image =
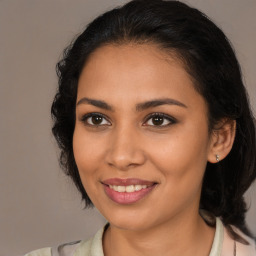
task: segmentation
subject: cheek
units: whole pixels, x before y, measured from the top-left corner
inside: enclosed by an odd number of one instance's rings
[[[167,196],[165,201],[158,202],[166,206],[166,212],[174,211],[178,211],[189,205],[196,203],[196,205],[199,203],[203,178],[207,162],[206,149],[206,142],[203,138],[197,139],[196,137],[188,136],[177,136],[168,142],[162,143],[160,149],[151,152],[156,156],[152,157],[152,161],[161,173],[161,179],[160,181],[163,186],[162,194]],[[166,204],[167,200],[171,204]]]
[[[85,182],[89,182],[90,178],[93,176],[97,175],[97,170],[99,169],[99,165],[100,163],[99,159],[102,159],[103,149],[102,143],[100,143],[101,140],[97,139],[92,136],[85,133],[83,127],[77,126],[74,131],[73,142],[73,150],[75,159],[78,169],[81,178],[84,185]]]
[[[73,142],[73,150],[75,159],[83,186],[90,199],[91,199],[96,207],[98,206],[98,199],[101,198],[99,187],[100,185],[99,180],[100,170],[103,168],[100,168],[100,159],[103,159],[103,148],[102,143],[99,143],[100,140],[98,140],[92,136],[85,132],[84,127],[78,126],[74,129]]]
[[[201,182],[205,169],[207,161],[208,149],[209,140],[207,127],[204,129],[198,130],[195,125],[194,127],[183,127],[182,131],[178,131],[173,132],[174,136],[170,133],[169,137],[164,140],[159,141],[157,146],[157,142],[152,143],[151,150],[151,160],[159,169],[163,173],[165,177],[172,177],[171,182],[175,183],[179,181],[181,185],[186,183],[197,182],[197,184]]]

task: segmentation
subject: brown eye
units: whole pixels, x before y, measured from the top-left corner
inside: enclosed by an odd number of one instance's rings
[[[87,125],[94,126],[100,126],[107,125],[111,125],[111,124],[103,115],[94,113],[91,113],[86,115],[80,120]]]
[[[164,118],[160,116],[156,116],[152,118],[152,123],[155,125],[162,125],[164,121]]]
[[[92,124],[97,125],[101,124],[103,119],[103,117],[99,116],[92,116],[91,119]]]
[[[164,127],[165,127],[172,124],[176,123],[176,120],[173,118],[163,113],[155,113],[148,116],[146,122],[142,125],[147,126]]]

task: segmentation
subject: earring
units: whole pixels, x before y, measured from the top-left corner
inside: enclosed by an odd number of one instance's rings
[[[216,154],[216,161],[219,162],[220,161],[219,156],[220,155]]]

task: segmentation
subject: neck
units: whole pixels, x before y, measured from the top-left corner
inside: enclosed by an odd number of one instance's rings
[[[209,255],[214,235],[214,229],[208,226],[207,225],[198,213],[197,214],[185,216],[179,216],[163,223],[147,228],[139,230],[127,230],[121,229],[110,224],[109,228],[105,232],[103,241],[104,255],[109,256],[113,256],[117,255],[121,256],[130,255],[140,256],[145,255],[150,256],[156,255],[189,256],[193,255],[202,256]]]

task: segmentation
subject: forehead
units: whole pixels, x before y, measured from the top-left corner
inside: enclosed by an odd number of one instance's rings
[[[165,64],[171,64],[179,65],[185,69],[185,66],[178,53],[173,50],[165,50],[159,45],[152,43],[124,43],[122,44],[107,44],[100,47],[93,51],[89,56],[84,67],[85,68],[91,65],[100,65],[100,62],[107,62],[110,64],[126,64],[126,69],[130,63],[134,68],[135,68],[142,64],[145,65],[147,61],[148,68],[152,62],[154,63],[165,62]]]
[[[186,77],[192,85],[192,79],[186,71],[182,61],[174,51],[169,51],[169,52],[161,50],[156,44],[134,44],[130,43],[121,45],[111,44],[105,45],[96,49],[95,51],[91,53],[84,66],[79,79],[79,84],[81,84],[81,80],[88,79],[93,79],[95,82],[104,76],[109,79],[112,78],[116,80],[127,75],[126,80],[130,80],[138,78],[146,80],[147,76],[151,80],[154,78],[167,78],[171,70],[176,70],[175,73],[183,73],[184,78]]]
[[[135,44],[128,44],[124,45],[106,45],[99,48],[91,54],[83,69],[79,80],[78,89],[78,98],[85,97],[100,98],[106,101],[110,100],[114,102],[118,99],[128,102],[142,101],[149,100],[153,98],[165,98],[166,96],[180,100],[188,101],[192,104],[201,97],[195,89],[193,80],[184,67],[183,63],[174,52],[168,54],[155,45]]]

